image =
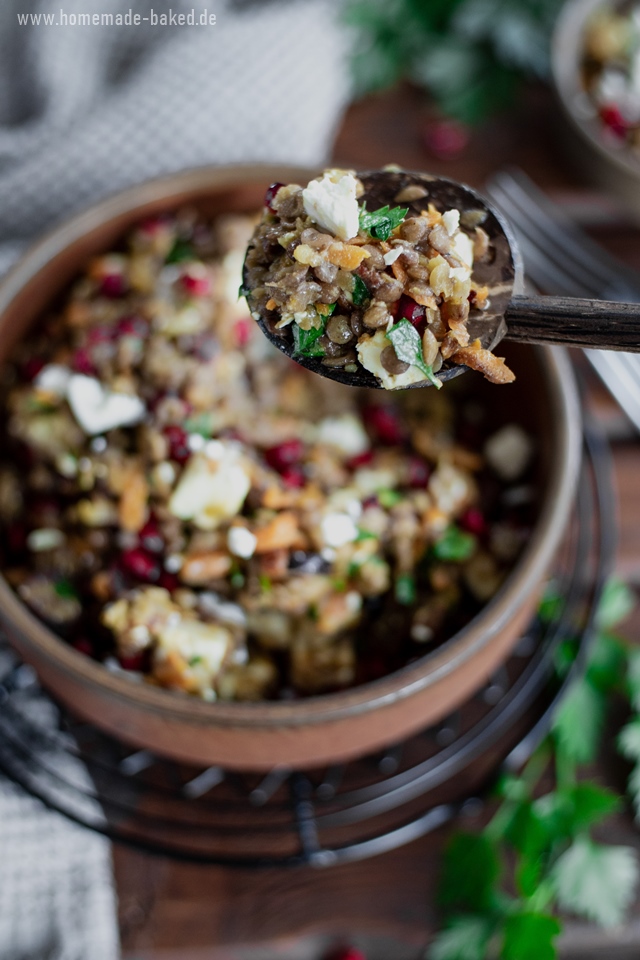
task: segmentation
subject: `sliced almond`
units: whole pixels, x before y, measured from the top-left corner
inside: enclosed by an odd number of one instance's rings
[[[147,508],[149,493],[149,486],[142,470],[133,472],[121,495],[118,508],[118,515],[121,528],[130,532],[138,532],[143,526],[146,521],[148,512]]]
[[[179,577],[182,582],[192,586],[204,585],[212,581],[224,577],[231,570],[232,559],[228,553],[221,551],[213,551],[188,555],[179,573]]]
[[[284,511],[279,514],[265,526],[254,531],[257,539],[255,553],[260,554],[278,550],[289,549],[300,542],[301,535],[296,514],[290,511]]]
[[[364,259],[369,257],[368,251],[353,244],[346,244],[338,242],[330,245],[327,253],[327,257],[330,262],[346,270],[352,271],[358,268]]]

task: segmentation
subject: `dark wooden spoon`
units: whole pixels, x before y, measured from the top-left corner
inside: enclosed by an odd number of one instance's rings
[[[418,216],[430,201],[439,210],[457,209],[463,214],[481,210],[485,215],[481,225],[489,237],[493,255],[490,262],[473,264],[473,279],[489,287],[489,310],[471,310],[468,323],[470,341],[479,339],[482,347],[493,351],[502,339],[524,342],[640,352],[640,305],[586,299],[533,296],[523,296],[523,267],[517,243],[508,222],[483,196],[468,186],[449,179],[416,172],[399,170],[383,170],[357,174],[365,191],[359,202],[366,202],[367,209],[373,211],[387,205],[409,207],[408,217]],[[323,364],[322,358],[295,356],[296,362],[320,375],[354,387],[383,388],[377,378],[361,366],[353,373]],[[293,343],[288,328],[276,329],[277,315],[262,312],[248,292],[247,297],[252,314],[269,340],[285,354],[292,356]],[[466,371],[468,367],[446,361],[436,376],[444,382]],[[423,192],[416,200],[398,202],[397,196],[409,187],[418,187]],[[426,379],[405,389],[420,388],[431,385]]]

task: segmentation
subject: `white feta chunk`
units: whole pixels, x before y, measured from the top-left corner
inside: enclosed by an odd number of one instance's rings
[[[452,464],[442,461],[431,476],[427,489],[433,498],[438,509],[446,516],[452,516],[460,512],[472,499],[474,492],[474,484],[471,476]]]
[[[87,435],[101,434],[115,428],[135,425],[143,419],[146,413],[146,406],[138,396],[109,391],[97,379],[80,374],[73,374],[69,379],[67,390],[67,398],[72,412],[79,425]]]
[[[195,454],[189,461],[169,501],[169,510],[175,516],[184,520],[192,520],[199,529],[214,530],[221,522],[238,514],[250,489],[250,479],[241,462],[235,446],[216,441],[221,446],[220,457],[213,459],[208,450]]]
[[[382,255],[386,265],[389,266],[395,262],[403,253],[403,249],[400,247],[395,247],[389,251]]]
[[[201,612],[206,615],[214,617],[222,623],[242,628],[245,628],[247,624],[247,618],[245,612],[238,604],[228,601],[221,597],[213,591],[205,591],[198,596],[198,606]]]
[[[323,540],[326,546],[334,548],[340,547],[357,539],[359,533],[358,529],[351,516],[345,513],[327,513],[323,518],[321,522],[321,531]]]
[[[39,372],[34,381],[34,387],[39,390],[61,397],[66,397],[69,382],[72,375],[70,368],[60,364],[48,364]]]
[[[328,417],[318,423],[317,438],[318,442],[334,447],[350,457],[357,456],[367,451],[370,446],[369,438],[360,419],[353,414],[349,413],[340,416]]]
[[[233,644],[233,638],[228,629],[217,624],[205,623],[201,621],[179,618],[176,623],[167,624],[157,635],[158,645],[155,656],[161,659],[171,651],[175,651],[180,654],[192,670],[196,671],[204,683],[211,683],[217,676],[226,658],[230,654]]]
[[[530,461],[533,453],[533,442],[521,427],[516,424],[508,424],[500,429],[488,439],[484,447],[484,454],[489,464],[498,475],[503,479],[510,482],[518,479],[523,473]]]
[[[241,526],[232,526],[229,530],[227,536],[227,543],[230,553],[238,557],[245,559],[251,558],[255,552],[257,544],[257,537],[249,530],[245,527]]]
[[[326,174],[319,180],[312,180],[303,191],[303,200],[305,212],[318,226],[343,240],[347,240],[356,236],[359,229],[359,207],[356,194],[357,182],[352,173],[347,173],[333,180],[330,174]]]
[[[28,549],[34,552],[44,552],[55,549],[63,545],[66,538],[64,532],[57,528],[40,528],[30,532],[26,541]]]
[[[442,221],[445,228],[450,236],[453,236],[459,228],[460,220],[460,212],[456,209],[451,209],[442,214]]]

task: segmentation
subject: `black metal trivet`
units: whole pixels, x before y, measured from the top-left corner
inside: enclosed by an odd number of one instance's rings
[[[364,858],[406,843],[444,823],[466,806],[482,803],[478,798],[500,769],[518,766],[526,760],[548,728],[551,714],[571,677],[558,681],[553,658],[561,642],[574,637],[579,646],[577,670],[592,633],[595,607],[614,552],[615,518],[608,449],[602,440],[588,432],[576,504],[554,581],[562,602],[551,620],[536,618],[507,662],[481,691],[446,720],[388,750],[347,764],[300,773],[277,767],[268,774],[241,774],[213,766],[205,769],[184,765],[126,746],[54,706],[40,688],[32,668],[17,662],[15,656],[0,642],[0,770],[48,806],[94,830],[147,851],[192,861],[244,867],[309,863],[317,867]]]

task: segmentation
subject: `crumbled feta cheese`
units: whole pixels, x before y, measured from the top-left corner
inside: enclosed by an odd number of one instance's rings
[[[177,651],[191,667],[194,660],[198,661],[199,670],[207,680],[211,681],[217,676],[225,659],[233,646],[232,635],[227,629],[217,624],[205,623],[201,621],[184,619],[179,617],[176,623],[167,624],[162,630],[158,631],[158,642],[157,655],[161,656],[172,650]]]
[[[392,489],[398,484],[398,476],[395,470],[388,468],[378,468],[362,467],[357,470],[354,475],[354,483],[360,494],[365,497],[374,494],[378,491],[384,489]]]
[[[247,626],[247,618],[244,610],[237,604],[224,599],[212,591],[205,591],[198,596],[198,606],[202,613],[214,617],[222,623],[243,628]]]
[[[348,172],[336,179],[325,173],[320,180],[312,180],[303,191],[303,199],[305,212],[318,226],[343,240],[347,240],[356,236],[359,229],[359,208],[356,195],[357,185],[355,177]]]
[[[362,504],[360,498],[360,492],[354,487],[346,487],[332,493],[329,498],[328,503],[332,511],[334,511],[348,514],[352,519],[357,520],[362,515]]]
[[[131,426],[140,422],[146,414],[146,406],[138,396],[109,391],[97,379],[80,374],[73,374],[69,379],[67,390],[67,398],[74,417],[85,433],[89,435],[99,434],[118,427]]]
[[[396,247],[382,255],[386,265],[389,266],[392,264],[402,255],[403,251],[402,247]]]
[[[195,454],[188,463],[169,501],[169,510],[175,516],[184,520],[192,520],[199,529],[214,530],[223,520],[232,518],[239,512],[250,489],[250,479],[239,460],[237,449],[234,445],[217,442],[221,449],[219,458],[214,459],[209,453],[208,446],[203,453]]]
[[[442,214],[442,221],[445,228],[450,236],[453,236],[459,228],[460,218],[460,212],[456,209],[451,209]]]
[[[67,390],[72,373],[68,367],[58,364],[49,364],[42,368],[34,380],[34,385],[36,389],[61,397],[66,396]]]
[[[56,528],[41,528],[32,531],[27,538],[27,547],[33,552],[43,552],[55,549],[63,545],[65,541],[65,534],[60,530]]]
[[[329,547],[338,548],[357,539],[359,531],[352,518],[347,513],[327,513],[323,518],[321,522],[321,529],[323,541]]]
[[[370,446],[370,441],[360,419],[352,414],[348,413],[340,416],[324,418],[318,425],[317,436],[318,442],[334,447],[350,457],[357,456],[367,451]]]
[[[206,442],[205,438],[201,434],[195,433],[190,433],[187,438],[187,443],[188,449],[192,452],[197,452],[204,449]]]
[[[169,554],[164,561],[164,569],[170,573],[178,573],[184,564],[184,554]]]
[[[227,543],[230,553],[241,558],[248,559],[253,556],[257,543],[257,537],[249,530],[245,527],[241,526],[232,526],[229,530],[227,536]]]
[[[345,596],[345,600],[348,612],[351,614],[358,614],[362,608],[363,599],[361,594],[356,591],[348,591]]]
[[[432,496],[438,509],[448,516],[456,514],[471,501],[474,490],[473,481],[468,474],[451,464],[442,461],[429,479],[428,490]]]
[[[357,350],[360,362],[364,367],[378,377],[385,389],[396,389],[405,387],[411,384],[423,381],[427,378],[417,366],[411,365],[408,370],[401,374],[393,375],[389,374],[380,361],[380,355],[390,342],[386,337],[384,330],[379,330],[372,336],[363,336],[357,344]]]
[[[415,642],[424,643],[429,642],[434,635],[434,631],[427,624],[416,623],[412,625],[410,633],[411,637]]]
[[[502,479],[509,481],[514,481],[520,477],[529,463],[533,452],[533,445],[530,438],[521,427],[515,424],[510,424],[503,427],[490,437],[484,446],[484,454],[489,464]]]
[[[473,242],[467,233],[460,231],[455,236],[453,240],[453,252],[470,268],[473,264]]]

